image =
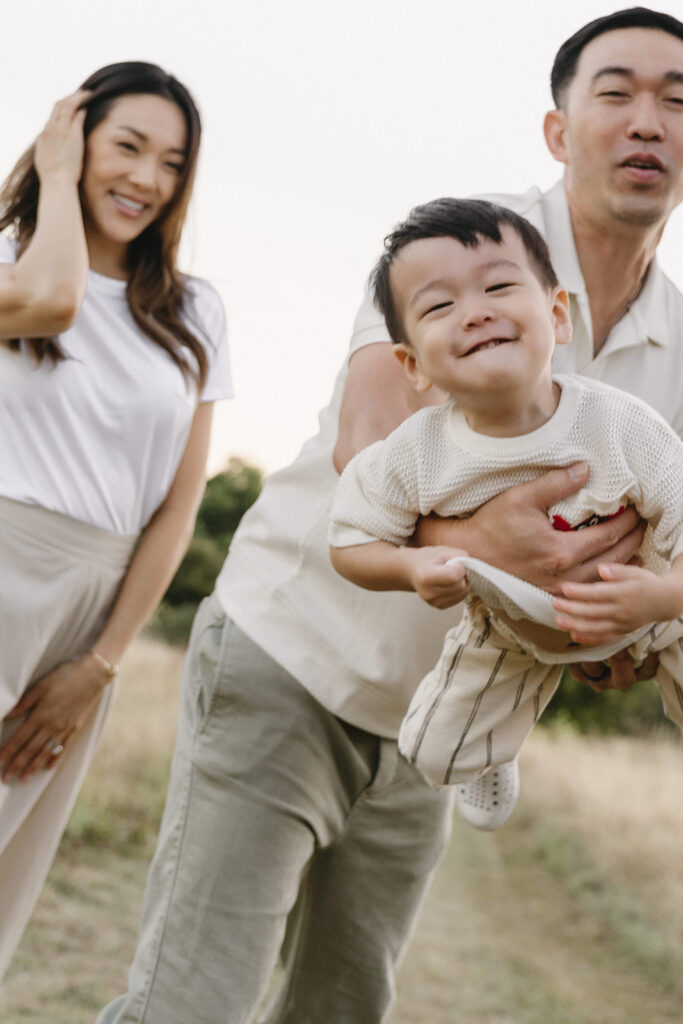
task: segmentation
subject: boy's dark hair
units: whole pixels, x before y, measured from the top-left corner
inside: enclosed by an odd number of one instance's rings
[[[508,225],[517,233],[524,245],[532,269],[545,288],[552,289],[558,286],[558,282],[545,241],[537,230],[527,220],[510,210],[486,200],[442,198],[415,207],[406,219],[384,238],[384,251],[370,275],[370,285],[373,290],[375,304],[383,315],[393,343],[408,342],[390,285],[390,272],[392,264],[401,250],[411,242],[426,238],[452,237],[466,247],[477,247],[484,238],[498,244],[502,242],[501,226]]]
[[[558,108],[565,102],[567,90],[573,80],[581,53],[586,45],[597,37],[607,32],[625,28],[645,28],[663,31],[683,40],[683,24],[671,15],[654,11],[643,7],[636,7],[615,12],[592,21],[585,25],[564,42],[557,52],[551,72],[551,89],[554,102]]]

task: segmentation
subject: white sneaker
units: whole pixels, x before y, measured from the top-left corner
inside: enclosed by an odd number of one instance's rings
[[[516,759],[511,762],[501,764],[493,768],[486,774],[468,782],[456,785],[456,793],[455,802],[461,816],[474,827],[484,830],[494,830],[505,823],[516,806],[520,788],[518,763]]]

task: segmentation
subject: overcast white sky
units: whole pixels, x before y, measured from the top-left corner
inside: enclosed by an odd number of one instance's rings
[[[548,77],[555,50],[579,25],[620,7],[619,1],[579,0],[556,6],[544,0],[296,0],[165,0],[117,0],[26,0],[2,6],[3,54],[0,66],[2,176],[41,128],[55,99],[71,91],[95,68],[118,60],[143,59],[159,63],[186,83],[202,109],[205,131],[200,171],[185,249],[184,269],[210,279],[222,294],[227,312],[237,399],[223,404],[217,416],[211,465],[215,472],[230,454],[241,454],[270,471],[289,461],[316,427],[317,411],[326,403],[344,354],[366,277],[388,229],[416,203],[447,194],[524,190],[532,184],[551,185],[561,171],[546,152],[541,130],[543,114],[551,106]],[[678,210],[660,247],[660,262],[683,288],[683,211]],[[681,0],[655,3],[657,9],[681,17]]]

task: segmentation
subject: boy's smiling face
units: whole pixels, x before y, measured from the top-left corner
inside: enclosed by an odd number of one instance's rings
[[[550,362],[555,344],[570,341],[571,332],[566,291],[545,288],[531,266],[524,244],[513,228],[506,224],[501,226],[502,243],[483,238],[476,247],[466,247],[452,237],[423,238],[408,244],[399,252],[391,268],[391,288],[408,342],[395,345],[396,354],[413,386],[421,392],[434,384],[458,401],[475,430],[478,419],[494,423],[498,412],[502,418],[530,411],[532,420],[551,416],[554,406]]]

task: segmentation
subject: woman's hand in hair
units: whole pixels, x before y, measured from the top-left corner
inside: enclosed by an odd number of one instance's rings
[[[111,682],[111,676],[89,652],[78,659],[63,663],[42,678],[26,692],[6,717],[7,722],[26,716],[0,750],[0,763],[3,782],[16,778],[24,782],[38,771],[51,768],[69,746],[94,709],[105,686]],[[60,745],[62,750],[55,755],[54,744]]]
[[[80,179],[83,165],[84,147],[83,129],[86,113],[82,105],[91,93],[82,90],[75,93],[56,103],[44,128],[35,143],[34,164],[41,183],[54,176],[63,176],[77,184]]]
[[[80,108],[90,94],[82,90],[56,104],[48,122],[33,147],[16,164],[4,193],[6,221],[17,223],[23,247],[16,264],[0,264],[0,339],[49,339],[64,332],[74,323],[82,303],[87,282],[88,256],[78,184],[83,168],[85,111]],[[30,220],[35,215],[35,226]]]

